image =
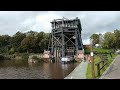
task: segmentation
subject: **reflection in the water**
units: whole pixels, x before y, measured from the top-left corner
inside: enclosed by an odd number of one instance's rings
[[[73,63],[65,64],[60,62],[58,63],[53,63],[49,62],[43,63],[28,63],[27,61],[21,60],[12,60],[8,61],[10,60],[6,60],[4,61],[0,61],[0,79],[62,79],[70,73],[79,63]]]

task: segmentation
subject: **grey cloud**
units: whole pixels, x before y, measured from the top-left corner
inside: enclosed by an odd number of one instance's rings
[[[28,25],[30,26],[22,25],[20,24],[23,22],[24,22],[29,19],[32,19],[39,14],[41,13],[36,12],[38,13],[34,12],[30,11],[31,12],[25,11],[27,12],[23,11],[24,12],[20,11],[1,11],[0,14],[0,28],[1,26],[0,30],[1,34],[7,34],[11,35],[15,34],[18,30],[23,31],[27,29],[29,29],[29,27],[33,24]]]
[[[101,33],[115,30],[116,29],[120,29],[120,12],[118,11],[85,11],[0,11],[0,34],[7,34],[11,35],[15,34],[18,30],[24,32],[33,29],[37,31],[43,31],[48,32],[46,31],[51,31],[50,24],[49,25],[50,21],[49,20],[59,17],[61,17],[62,19],[63,16],[69,19],[74,19],[76,17],[80,18],[82,26],[82,39],[84,40],[83,43],[85,40],[87,41],[91,35],[91,34],[96,33]],[[41,17],[40,22],[36,22],[36,18],[37,16]],[[44,15],[44,19],[43,17]],[[57,17],[54,17],[55,16]]]
[[[119,26],[120,20],[120,12],[99,12],[101,11],[97,12],[93,11],[95,12],[86,12],[86,16],[83,18],[81,18],[82,28],[83,28],[82,33],[82,38],[85,39],[90,39],[88,38],[92,35],[90,34],[97,33],[101,33],[110,31],[110,32],[116,29],[120,29],[120,24]]]

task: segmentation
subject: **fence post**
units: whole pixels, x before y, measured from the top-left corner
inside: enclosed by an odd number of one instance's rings
[[[100,64],[97,65],[98,76],[100,76]]]

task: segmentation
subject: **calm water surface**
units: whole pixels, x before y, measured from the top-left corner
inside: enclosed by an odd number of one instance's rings
[[[27,61],[23,60],[3,60],[5,61],[0,61],[0,79],[62,79],[72,72],[79,63],[71,63],[67,64],[59,63],[52,63],[48,62],[46,63],[35,63],[37,64],[28,63]]]

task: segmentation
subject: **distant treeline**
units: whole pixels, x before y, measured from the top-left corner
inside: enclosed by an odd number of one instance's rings
[[[95,33],[90,36],[90,41],[92,45],[94,48],[93,49],[94,53],[99,54],[106,54],[113,53],[116,51],[114,50],[120,49],[120,30],[117,29],[112,32],[107,32],[103,34],[100,33],[98,34]],[[90,48],[86,47],[84,47],[85,53],[86,54],[90,54]],[[100,48],[96,48],[96,46],[97,44],[97,47],[101,47]]]
[[[102,48],[109,49],[115,49],[113,50],[118,49],[120,49],[120,30],[117,29],[112,32],[107,32],[104,34],[95,34],[91,35],[90,40],[92,40],[92,43],[94,47],[96,44],[100,44]]]
[[[20,32],[18,31],[15,35],[11,36],[7,35],[0,35],[0,53],[4,53],[13,54],[16,52],[21,53],[27,53],[25,52],[30,53],[43,53],[44,49],[47,49],[48,48],[49,38],[50,33],[39,32],[31,31],[33,30],[29,31],[25,33]]]

